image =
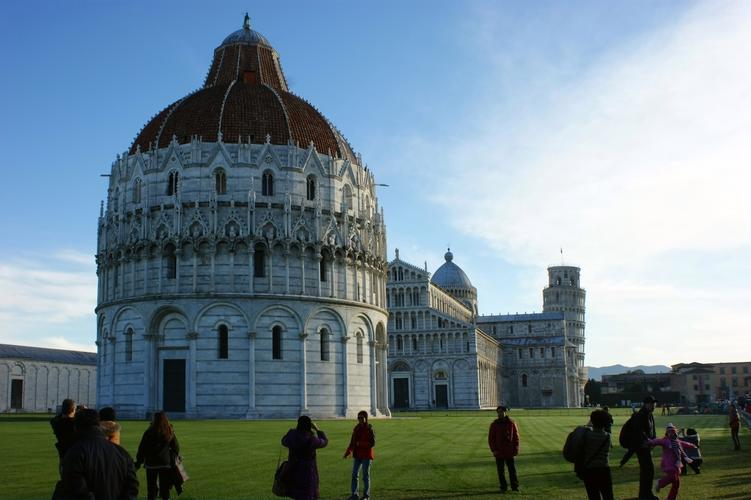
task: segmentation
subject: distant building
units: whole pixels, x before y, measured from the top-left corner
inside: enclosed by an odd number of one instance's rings
[[[676,380],[676,386],[680,388],[681,393],[687,404],[698,404],[712,402],[718,400],[733,399],[751,393],[751,361],[749,362],[721,363],[680,363],[672,366],[672,372]]]
[[[536,407],[561,407],[582,405],[586,372],[584,365],[584,290],[579,287],[579,268],[567,266],[549,267],[549,286],[543,290],[543,313],[530,314],[478,316],[478,293],[463,270],[453,262],[453,255],[449,250],[445,255],[446,262],[431,276],[428,271],[401,260],[397,249],[396,259],[390,262],[387,295],[389,314],[389,372],[391,404],[394,408],[489,408],[501,403],[513,406]]]
[[[43,412],[54,410],[64,398],[73,398],[77,403],[92,407],[96,405],[96,353],[0,344],[0,412]]]

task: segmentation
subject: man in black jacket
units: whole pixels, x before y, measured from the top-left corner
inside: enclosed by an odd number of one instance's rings
[[[57,441],[55,445],[58,451],[60,461],[61,463],[65,454],[75,441],[75,434],[74,419],[76,406],[74,400],[70,399],[64,399],[61,404],[61,413],[50,420],[50,424],[57,439]]]
[[[68,451],[62,461],[62,479],[57,485],[53,494],[53,500],[84,499],[96,498],[98,500],[136,500],[138,493],[138,482],[132,458],[123,448],[108,441],[99,426],[99,418],[96,410],[86,409],[77,413],[75,419],[77,439]]]
[[[654,476],[654,465],[652,459],[651,448],[646,443],[647,439],[652,439],[656,438],[653,412],[656,402],[655,398],[650,395],[645,398],[641,408],[633,417],[637,423],[635,432],[641,433],[641,445],[636,451],[640,469],[639,500],[658,500],[660,499],[651,492]]]

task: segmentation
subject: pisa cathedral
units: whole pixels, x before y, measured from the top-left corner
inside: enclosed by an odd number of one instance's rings
[[[314,106],[289,91],[277,52],[263,35],[251,29],[247,15],[243,28],[227,36],[214,51],[203,86],[159,110],[111,166],[106,202],[100,210],[96,259],[98,282],[96,396],[97,406],[112,406],[125,418],[142,418],[160,409],[182,418],[293,418],[303,413],[319,418],[353,417],[364,408],[373,416],[390,416],[389,408],[487,408],[502,402],[517,406],[575,406],[581,403],[584,380],[584,291],[579,286],[579,268],[562,266],[549,268],[550,282],[545,289],[542,314],[479,317],[476,290],[448,251],[445,263],[433,274],[399,259],[387,262],[385,220],[376,195],[376,179],[343,136]]]
[[[387,287],[387,303],[390,314],[388,329],[390,404],[394,409],[463,408],[493,408],[499,404],[521,407],[572,407],[581,405],[587,376],[584,366],[584,332],[585,292],[580,286],[580,269],[572,266],[548,267],[549,282],[543,291],[543,309],[542,313],[478,316],[478,293],[464,271],[454,263],[450,249],[445,255],[445,262],[432,274],[400,259],[398,249],[395,258],[389,264],[389,281]]]

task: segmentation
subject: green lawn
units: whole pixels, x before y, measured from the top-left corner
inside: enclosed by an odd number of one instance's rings
[[[374,499],[496,498],[498,488],[494,465],[486,440],[488,426],[493,418],[493,412],[462,412],[404,413],[387,420],[373,420],[377,441],[375,462],[372,469],[372,493]],[[271,498],[270,487],[280,449],[279,439],[293,423],[289,421],[175,421],[174,425],[183,449],[184,460],[191,477],[180,499],[247,498]],[[562,460],[561,449],[567,432],[576,425],[586,422],[583,411],[535,411],[515,410],[512,415],[519,424],[522,444],[517,463],[522,493],[510,495],[538,499],[563,499],[586,498],[582,483],[573,475],[572,465]],[[49,499],[57,474],[57,460],[53,436],[46,416],[4,416],[0,417],[0,499]],[[743,451],[733,452],[725,416],[676,416],[655,418],[661,428],[669,419],[679,427],[695,427],[700,432],[706,464],[701,475],[684,476],[679,499],[751,499],[751,441],[748,429],[742,429]],[[354,421],[323,421],[318,424],[329,436],[330,446],[318,453],[322,498],[346,498],[348,494],[351,460],[342,459]],[[624,469],[613,468],[616,499],[636,498],[638,469],[635,457]],[[123,446],[134,454],[146,422],[127,421],[123,423]],[[611,455],[611,463],[617,463],[623,451],[616,446]],[[616,413],[615,437],[626,413]],[[145,498],[145,473],[140,470],[141,497]],[[655,463],[659,467],[659,451],[654,451]]]

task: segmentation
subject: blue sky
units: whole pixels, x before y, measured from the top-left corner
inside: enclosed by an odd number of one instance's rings
[[[96,279],[93,258],[99,202],[107,192],[103,175],[154,113],[202,84],[214,49],[250,12],[253,28],[265,35],[278,51],[292,90],[311,102],[339,127],[385,187],[379,193],[388,225],[389,259],[399,247],[401,258],[434,271],[442,263],[447,244],[478,290],[481,314],[540,311],[546,266],[564,262],[582,267],[582,282],[587,291],[587,365],[749,361],[751,270],[751,3],[718,0],[710,2],[501,2],[489,1],[273,2],[266,5],[226,1],[218,8],[203,2],[13,2],[0,18],[2,183],[0,189],[0,342],[93,349]]]

